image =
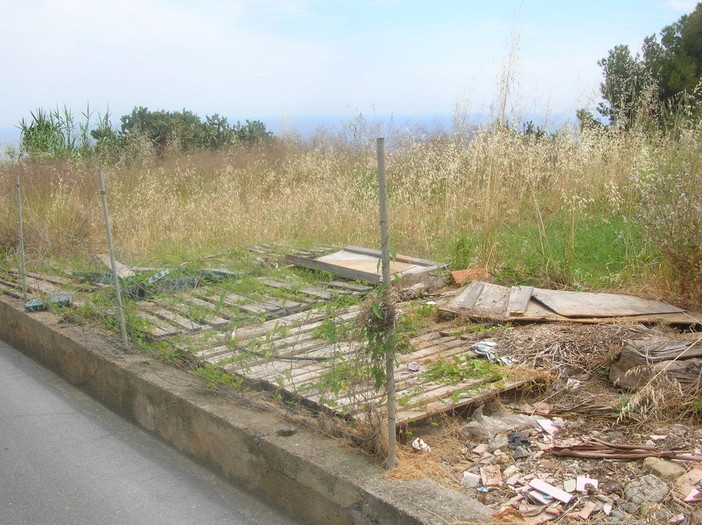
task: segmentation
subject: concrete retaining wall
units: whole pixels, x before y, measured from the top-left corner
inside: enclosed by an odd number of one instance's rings
[[[117,353],[104,341],[112,335],[76,329],[60,323],[54,314],[46,312],[25,313],[20,302],[6,296],[0,296],[0,338],[60,375],[116,412],[170,443],[176,448],[203,463],[229,480],[252,491],[306,523],[333,524],[351,524],[370,523],[405,524],[461,522],[476,523],[489,521],[489,510],[478,502],[427,480],[394,481],[381,479],[382,470],[353,452],[342,448],[334,441],[296,427],[273,414],[245,407],[208,390],[197,378],[152,359],[139,355]]]

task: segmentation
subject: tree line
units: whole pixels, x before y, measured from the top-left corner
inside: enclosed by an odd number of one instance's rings
[[[600,86],[602,101],[597,108],[598,113],[613,125],[628,127],[641,115],[653,118],[663,125],[671,114],[679,115],[681,109],[690,114],[696,114],[689,109],[699,103],[702,96],[702,87],[700,83],[702,76],[702,2],[697,4],[692,13],[684,15],[674,23],[666,26],[660,32],[660,39],[655,33],[645,38],[640,53],[633,54],[627,45],[616,45],[598,64],[602,69],[604,79]],[[581,126],[596,125],[597,121],[591,113],[581,109],[578,113]]]
[[[188,151],[198,149],[219,149],[236,144],[251,144],[266,141],[272,138],[272,132],[267,131],[264,123],[257,120],[229,124],[227,118],[217,114],[206,116],[204,120],[191,111],[153,111],[141,106],[134,108],[130,113],[121,117],[119,127],[113,127],[109,113],[95,116],[89,109],[77,116],[68,109],[48,111],[41,109],[31,112],[31,119],[20,121],[20,154],[31,157],[80,158],[99,156],[121,157],[130,150],[147,150],[157,155],[162,155],[168,151]]]

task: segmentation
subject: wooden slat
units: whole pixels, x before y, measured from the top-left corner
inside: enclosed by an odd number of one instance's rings
[[[316,287],[306,286],[298,289],[294,284],[266,278],[259,278],[259,281],[267,286],[280,289],[285,289],[296,293],[300,293],[314,297],[326,300],[332,299],[333,295],[320,288]]]
[[[452,300],[449,306],[462,309],[470,309],[474,307],[483,290],[485,283],[480,281],[473,281],[468,287]]]
[[[0,281],[0,295],[4,294],[8,295],[17,299],[23,299],[21,291],[14,286],[9,284],[5,281]]]
[[[533,292],[533,287],[527,286],[517,286],[511,288],[508,303],[506,314],[507,317],[512,316],[522,316],[526,311]]]
[[[150,324],[149,329],[149,336],[154,339],[159,340],[177,335],[180,331],[175,327],[165,322],[161,319],[146,312],[143,311],[138,314],[140,318],[144,319]]]
[[[502,386],[497,387],[493,384],[489,384],[479,388],[474,395],[460,399],[458,402],[453,402],[449,396],[441,400],[435,401],[428,404],[420,409],[411,407],[407,408],[399,407],[397,414],[397,426],[402,426],[412,422],[416,423],[440,413],[459,408],[472,404],[479,404],[483,402],[487,399],[498,394],[517,388],[529,382],[526,378],[507,382]],[[460,388],[453,392],[461,391]]]
[[[195,332],[203,330],[203,326],[177,313],[173,312],[153,303],[142,303],[142,308],[148,313],[172,323],[181,328],[189,332]]]

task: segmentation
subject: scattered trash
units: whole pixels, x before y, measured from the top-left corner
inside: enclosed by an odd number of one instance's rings
[[[30,300],[25,303],[24,306],[25,311],[30,312],[35,312],[45,310],[51,307],[66,307],[70,305],[72,301],[72,294],[61,294],[59,295],[50,295],[43,298],[39,298]]]
[[[431,451],[431,447],[425,442],[420,438],[416,438],[412,443],[412,448],[416,451],[422,453],[427,453]]]
[[[597,505],[593,502],[586,502],[583,508],[579,512],[575,513],[571,513],[567,514],[567,518],[568,517],[581,520],[587,520],[596,508]]]
[[[550,420],[544,419],[537,419],[536,422],[544,431],[551,436],[555,435],[559,429],[557,425]]]
[[[526,447],[531,445],[530,441],[519,431],[511,431],[507,436],[509,441],[508,446],[511,450],[515,450],[520,447]]]
[[[573,378],[568,378],[566,382],[566,389],[570,391],[575,391],[579,389],[581,385],[581,381],[578,380]]]
[[[548,495],[566,504],[570,502],[573,497],[572,495],[537,478],[534,478],[529,482],[529,486],[537,491]]]
[[[420,371],[420,364],[416,362],[410,362],[409,364],[408,362],[407,368],[409,371],[416,372]]]
[[[699,483],[702,482],[702,470],[698,469],[691,469],[679,478],[674,484],[672,492],[674,498],[687,502],[702,501],[702,497],[698,488]]]
[[[554,445],[545,451],[555,455],[587,458],[610,459],[641,459],[649,457],[656,457],[697,462],[702,462],[702,455],[698,454],[694,451],[677,449],[662,451],[653,446],[641,445],[625,445],[609,443],[595,438],[591,438],[582,444],[572,445]]]
[[[481,476],[466,470],[463,474],[461,481],[462,484],[472,488],[473,487],[477,487],[481,480]]]
[[[576,491],[581,492],[588,492],[588,486],[590,486],[596,490],[599,484],[598,480],[589,478],[582,476],[577,476],[576,481]]]
[[[568,479],[563,482],[563,487],[566,492],[571,493],[576,491],[577,487],[577,481],[574,479]]]
[[[477,355],[487,358],[490,363],[498,363],[507,366],[512,365],[514,361],[508,357],[501,357],[496,354],[495,350],[497,343],[490,341],[481,341],[471,345],[470,350]]]
[[[502,482],[502,478],[501,469],[499,465],[488,465],[480,468],[480,473],[482,484],[487,487],[492,486],[497,486]]]
[[[473,420],[462,427],[461,431],[465,434],[480,436],[490,439],[497,434],[537,426],[536,421],[538,417],[519,414],[496,413],[491,416],[485,416],[482,412],[482,406],[474,411],[472,418]]]

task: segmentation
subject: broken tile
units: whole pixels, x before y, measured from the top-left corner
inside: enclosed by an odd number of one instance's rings
[[[529,486],[554,498],[567,504],[573,497],[572,495],[537,478],[530,481]]]
[[[499,485],[502,481],[501,469],[500,469],[499,465],[488,465],[490,466],[480,467],[480,474],[483,486],[495,486]]]
[[[473,448],[471,452],[477,455],[481,455],[488,451],[489,448],[487,444],[480,444]]]
[[[568,479],[563,482],[563,484],[564,490],[569,493],[573,492],[575,491],[577,486],[576,481],[575,479]]]
[[[481,476],[478,475],[471,472],[465,471],[462,476],[461,483],[469,487],[477,487],[481,480]]]

